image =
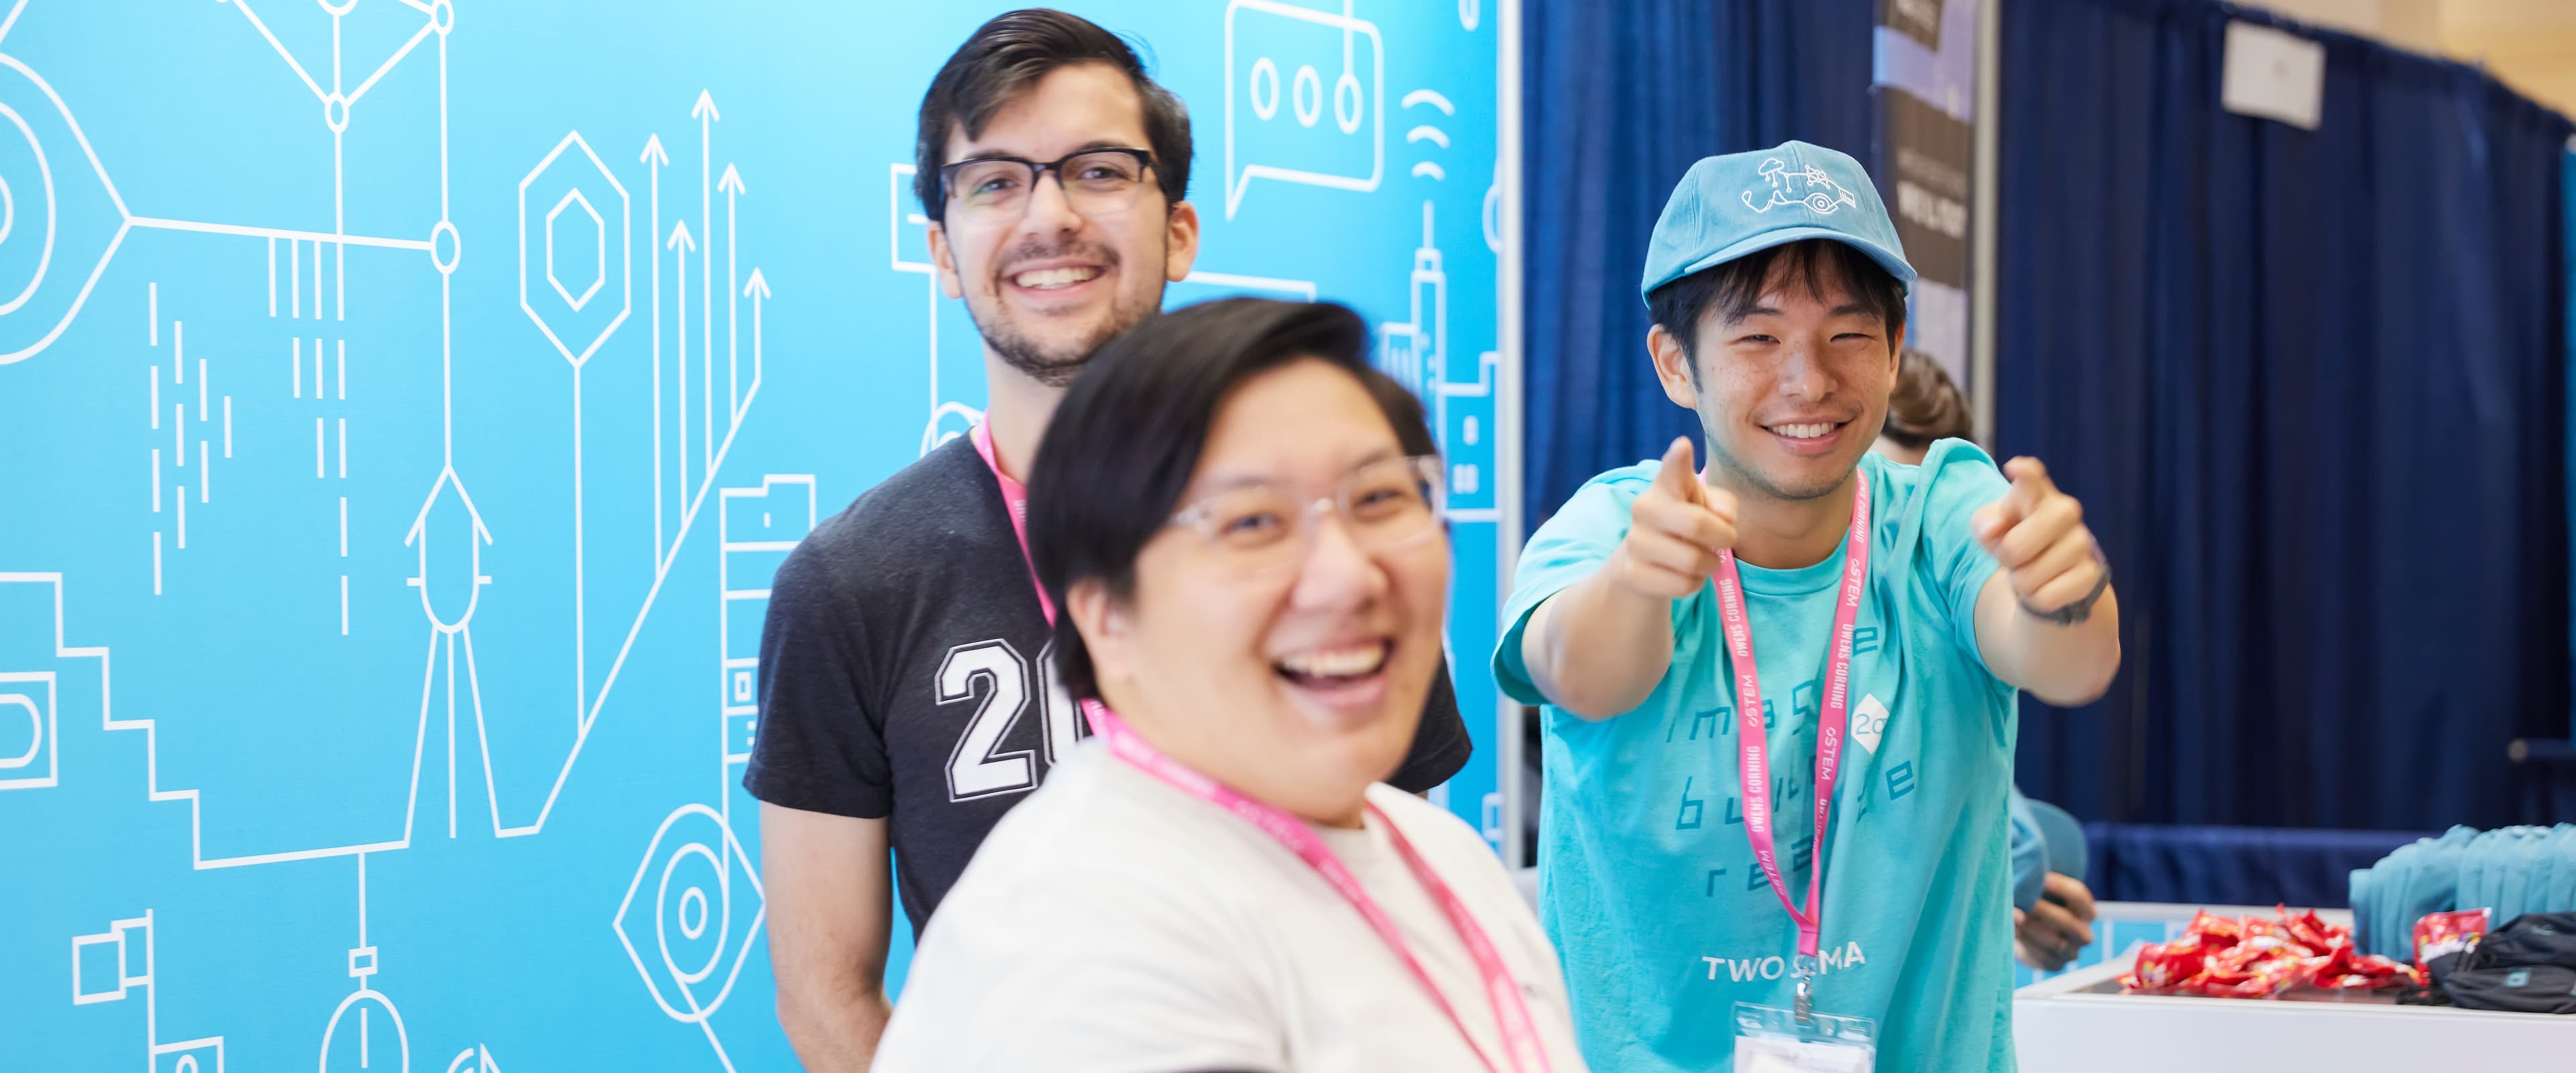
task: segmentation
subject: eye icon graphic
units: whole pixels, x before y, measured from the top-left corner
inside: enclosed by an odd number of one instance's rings
[[[728,997],[765,918],[765,898],[747,855],[717,811],[692,803],[673,812],[655,833],[621,903],[612,926],[657,1003],[671,1018],[688,1023],[704,1022]]]
[[[12,56],[0,55],[0,366],[17,362],[47,348],[67,330],[133,225],[120,196],[90,149],[87,138],[60,96],[37,72]]]

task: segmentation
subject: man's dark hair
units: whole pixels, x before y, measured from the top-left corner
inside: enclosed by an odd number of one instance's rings
[[[1028,535],[1034,571],[1048,596],[1061,609],[1074,583],[1100,579],[1115,600],[1133,596],[1136,558],[1179,508],[1218,412],[1233,390],[1254,376],[1304,358],[1320,359],[1344,370],[1360,382],[1384,414],[1408,456],[1437,453],[1421,404],[1407,389],[1369,364],[1368,330],[1360,315],[1338,304],[1231,298],[1195,304],[1148,320],[1105,345],[1071,387],[1047,425],[1029,477]],[[1074,699],[1096,699],[1100,693],[1088,652],[1068,613],[1056,622],[1054,648],[1059,676]]]
[[[1892,390],[1882,437],[1911,450],[1921,450],[1940,438],[1969,438],[1973,432],[1973,417],[1963,395],[1940,364],[1928,354],[1910,347],[1903,350],[1896,382]]]
[[[1695,355],[1699,325],[1713,312],[1721,323],[1734,323],[1755,309],[1775,272],[1803,285],[1811,296],[1823,301],[1828,284],[1838,283],[1884,322],[1891,347],[1906,321],[1905,287],[1886,269],[1853,246],[1829,239],[1808,239],[1760,250],[1664,284],[1646,295],[1652,319],[1677,339],[1686,357]],[[1690,365],[1695,384],[1699,375],[1696,361]]]
[[[970,139],[979,137],[997,112],[1046,76],[1063,67],[1090,62],[1110,64],[1128,77],[1141,99],[1144,126],[1154,170],[1168,206],[1185,200],[1192,152],[1190,122],[1181,99],[1151,79],[1128,41],[1082,18],[1061,11],[1034,8],[1007,12],[983,24],[952,54],[934,78],[920,105],[916,152],[915,192],[929,220],[943,221],[945,200],[940,177],[952,124]]]

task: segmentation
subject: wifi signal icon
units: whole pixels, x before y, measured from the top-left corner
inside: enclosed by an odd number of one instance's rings
[[[1445,117],[1455,117],[1455,106],[1441,94],[1428,89],[1419,89],[1406,94],[1401,101],[1402,108],[1408,110],[1417,106],[1434,108]],[[1445,150],[1450,146],[1449,137],[1438,127],[1425,123],[1413,126],[1405,135],[1406,143],[1430,142]],[[1439,181],[1445,179],[1445,171],[1437,162],[1426,159],[1413,164],[1411,175]]]

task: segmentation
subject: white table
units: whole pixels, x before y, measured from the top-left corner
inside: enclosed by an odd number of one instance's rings
[[[2398,1005],[2384,995],[2368,1001],[2245,1000],[2121,994],[2117,980],[2134,962],[2135,947],[2114,958],[2024,987],[2015,993],[2014,1032],[2021,1073],[2174,1073],[2178,1070],[2393,1070],[2408,1073],[2576,1071],[2576,1016],[2551,1016]]]

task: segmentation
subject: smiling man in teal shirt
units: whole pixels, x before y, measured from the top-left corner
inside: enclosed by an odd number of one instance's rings
[[[1814,1010],[1875,1021],[1879,1070],[2012,1070],[2007,819],[2018,689],[2064,705],[2099,696],[2118,667],[2117,598],[2079,508],[2031,458],[2001,468],[1969,442],[1940,440],[1915,467],[1869,453],[1887,413],[1913,274],[1870,179],[1848,155],[1793,141],[1771,150],[1702,159],[1681,182],[1655,228],[1642,289],[1656,321],[1647,343],[1667,397],[1698,414],[1710,465],[1696,473],[1691,441],[1677,440],[1663,458],[1598,475],[1540,528],[1521,557],[1494,668],[1506,693],[1547,707],[1541,862],[1541,915],[1562,952],[1588,1062],[1602,1070],[1726,1070],[1736,1046],[1735,1003],[1792,1007],[1800,932],[1753,853],[1740,777],[1739,700],[1713,576],[1735,564],[1759,683],[1777,867],[1788,897],[1805,907],[1811,869],[1824,867]],[[1849,636],[1844,718],[1830,718],[1832,650],[1857,489],[1868,489],[1867,563]],[[1819,846],[1814,801],[1820,736],[1838,761],[1827,833]]]

